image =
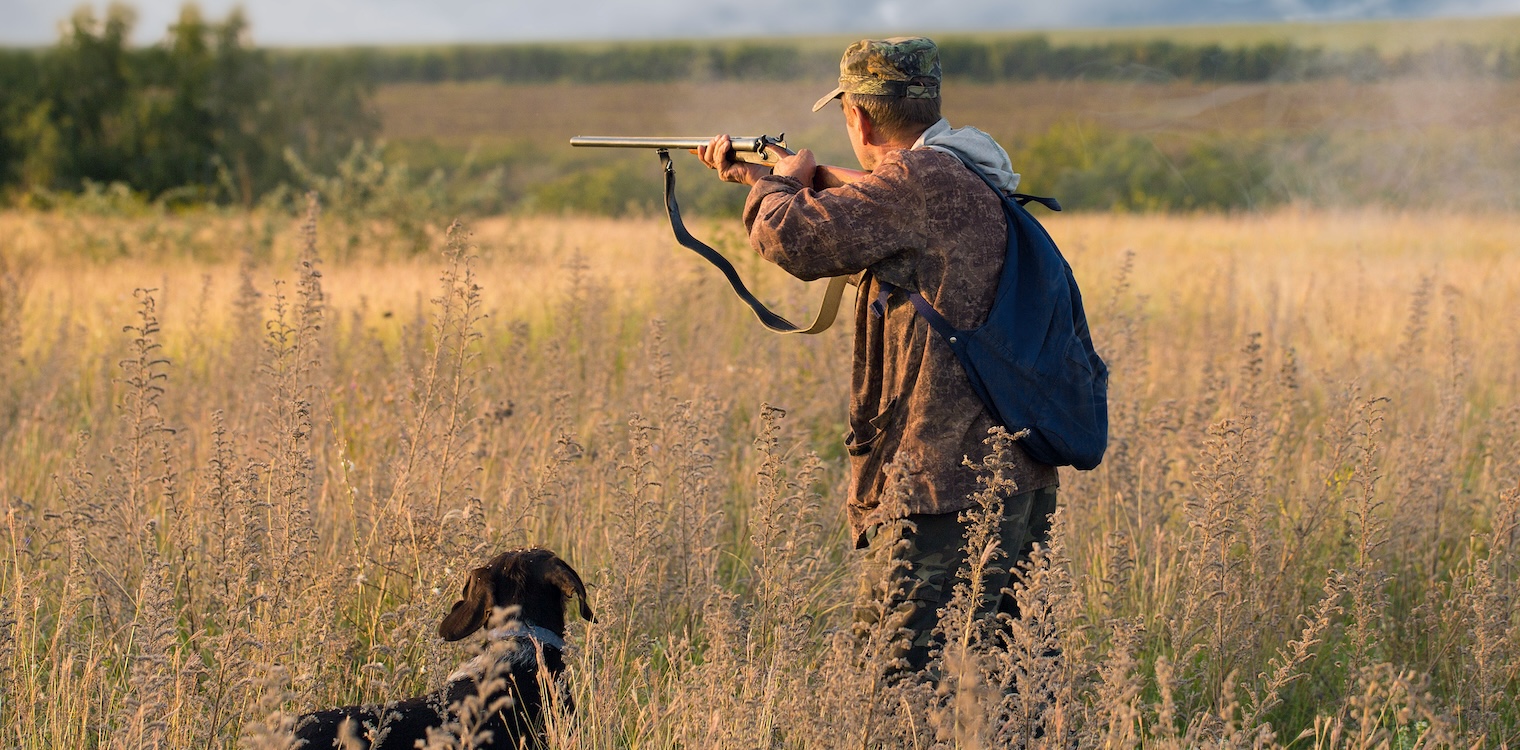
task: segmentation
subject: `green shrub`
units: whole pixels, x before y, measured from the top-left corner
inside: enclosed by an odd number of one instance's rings
[[[1266,145],[1243,138],[1214,137],[1176,145],[1165,145],[1145,136],[1060,124],[1011,150],[1015,166],[1026,177],[1021,190],[1056,197],[1067,208],[1085,210],[1157,211],[1162,210],[1228,210],[1257,208],[1283,201],[1287,195],[1276,185],[1270,150]]]

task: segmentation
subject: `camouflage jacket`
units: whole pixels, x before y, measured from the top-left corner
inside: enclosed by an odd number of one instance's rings
[[[845,442],[852,461],[848,510],[858,546],[865,546],[865,530],[881,522],[879,507],[886,482],[885,465],[895,462],[906,470],[909,513],[950,513],[972,507],[977,473],[962,460],[981,461],[988,449],[981,443],[995,423],[970,386],[961,364],[901,293],[892,296],[883,316],[871,311],[885,281],[903,290],[917,290],[958,329],[981,325],[992,303],[1006,250],[1006,221],[998,198],[954,156],[925,148],[892,152],[863,181],[818,192],[791,178],[771,175],[757,181],[746,200],[744,219],[752,246],[764,257],[802,280],[861,273],[856,304],[849,433]],[[1034,462],[1021,452],[1013,476],[1021,493],[1057,485],[1056,468]]]

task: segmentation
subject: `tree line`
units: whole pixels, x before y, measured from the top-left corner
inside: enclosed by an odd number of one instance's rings
[[[136,14],[126,5],[113,4],[101,17],[85,6],[71,16],[57,45],[37,50],[0,50],[0,190],[31,195],[78,191],[92,184],[122,184],[153,197],[196,202],[213,201],[248,204],[290,180],[299,164],[334,164],[356,141],[375,134],[379,125],[366,106],[373,86],[367,73],[340,56],[279,56],[249,44],[247,18],[236,8],[222,22],[207,21],[195,5],[186,5],[161,42],[142,48],[128,44]]]
[[[939,40],[945,75],[979,81],[1013,80],[1128,79],[1188,80],[1202,82],[1256,82],[1344,77],[1362,81],[1418,75],[1520,79],[1520,44],[1439,43],[1428,48],[1386,55],[1371,47],[1345,51],[1303,46],[1287,42],[1265,42],[1228,47],[1218,44],[1188,44],[1159,40],[1057,45],[1041,34],[998,39],[946,38]],[[739,80],[789,80],[826,78],[837,68],[839,51],[779,42],[648,42],[593,46],[530,44],[310,50],[283,53],[293,60],[342,60],[345,67],[363,71],[371,83],[435,82],[493,80],[514,83]]]

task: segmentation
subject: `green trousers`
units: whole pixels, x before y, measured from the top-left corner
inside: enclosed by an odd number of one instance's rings
[[[868,531],[865,568],[854,612],[855,637],[862,643],[884,625],[907,633],[890,641],[883,655],[883,671],[890,675],[911,671],[920,673],[928,666],[931,651],[943,646],[943,637],[933,633],[941,610],[950,600],[959,570],[965,561],[966,524],[958,520],[959,513],[908,515],[913,527],[890,523]],[[1017,617],[1017,605],[1012,596],[1000,592],[1014,585],[1018,563],[1027,561],[1036,543],[1047,544],[1058,491],[1052,487],[1017,494],[1006,500],[999,538],[1005,557],[998,567],[1006,569],[986,582],[982,613],[1002,612]]]

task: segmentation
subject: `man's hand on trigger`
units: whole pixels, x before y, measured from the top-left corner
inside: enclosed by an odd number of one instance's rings
[[[751,185],[770,171],[764,166],[735,160],[729,136],[725,134],[713,137],[706,146],[690,151],[709,167],[718,171],[720,179],[730,182]]]
[[[794,178],[806,186],[813,186],[817,163],[814,153],[809,149],[804,148],[792,155],[780,158],[773,170],[773,174]]]

